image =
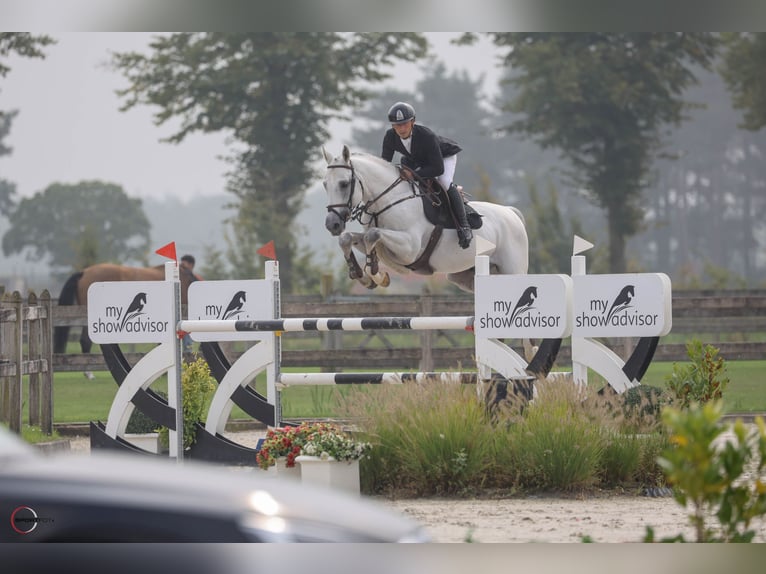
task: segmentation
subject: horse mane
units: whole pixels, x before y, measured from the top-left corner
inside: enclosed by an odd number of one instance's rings
[[[353,152],[351,155],[352,158],[360,158],[377,164],[382,167],[392,168],[397,169],[394,165],[377,155],[366,152]]]

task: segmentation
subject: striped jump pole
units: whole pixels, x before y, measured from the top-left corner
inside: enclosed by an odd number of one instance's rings
[[[181,320],[178,325],[180,331],[187,332],[293,332],[320,331],[354,331],[377,330],[464,330],[473,331],[474,316],[457,317],[384,317],[362,318],[296,318],[265,320]]]
[[[390,372],[374,373],[357,372],[353,373],[281,373],[278,382],[283,386],[306,385],[378,384],[396,384],[436,382],[459,384],[476,384],[478,375],[474,372]]]

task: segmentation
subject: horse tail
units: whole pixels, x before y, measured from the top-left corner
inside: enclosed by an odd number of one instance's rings
[[[507,206],[518,215],[521,220],[524,227],[526,227],[526,223],[525,218],[522,212],[517,208],[513,206]]]
[[[59,306],[68,305],[74,305],[76,302],[77,288],[79,280],[82,276],[84,272],[80,271],[71,275],[65,283],[60,294],[58,302]],[[54,328],[54,353],[61,353],[65,352],[70,328],[69,326],[60,326]]]

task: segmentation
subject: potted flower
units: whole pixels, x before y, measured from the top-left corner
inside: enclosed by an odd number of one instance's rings
[[[276,427],[268,430],[266,436],[256,454],[256,463],[261,469],[268,470],[273,467],[300,470],[296,465],[296,457],[301,453],[301,449],[307,439],[316,429],[316,425],[304,422],[297,426]]]
[[[306,439],[296,460],[301,465],[301,472],[302,482],[317,484],[347,491],[358,495],[360,490],[359,477],[359,462],[369,451],[371,447],[370,443],[359,441],[353,438],[350,433],[344,431],[340,426],[328,423],[319,423],[311,434]]]

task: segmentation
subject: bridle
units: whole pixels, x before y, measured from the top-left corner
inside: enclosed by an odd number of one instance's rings
[[[351,174],[348,199],[345,203],[328,205],[326,210],[335,214],[340,219],[345,222],[349,220],[357,221],[365,227],[371,224],[378,225],[378,217],[383,213],[398,204],[411,199],[417,198],[422,196],[415,184],[410,180],[412,195],[397,200],[387,205],[378,211],[370,211],[374,204],[404,180],[402,176],[397,177],[394,182],[367,203],[361,202],[355,206],[352,205],[357,180],[362,190],[362,197],[364,197],[364,184],[357,175],[352,162],[348,164],[329,164],[327,169],[349,169]],[[336,208],[346,208],[345,217]],[[364,214],[369,218],[366,224],[362,220]]]

